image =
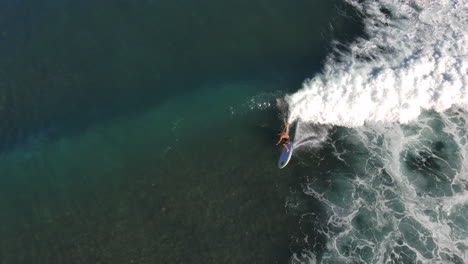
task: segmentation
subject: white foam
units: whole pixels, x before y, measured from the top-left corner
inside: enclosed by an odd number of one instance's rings
[[[327,224],[324,233],[328,240],[327,252],[323,254],[324,263],[352,263],[357,262],[382,263],[393,263],[389,257],[390,254],[401,256],[397,249],[405,246],[415,254],[414,262],[418,260],[424,263],[446,263],[447,259],[443,255],[454,256],[468,262],[466,252],[457,245],[468,246],[468,228],[461,223],[456,224],[456,219],[466,218],[465,206],[468,200],[468,191],[463,189],[454,190],[451,196],[430,195],[429,193],[418,193],[416,183],[410,179],[401,155],[409,149],[417,148],[430,151],[425,144],[432,145],[432,134],[423,132],[430,130],[430,123],[436,119],[444,123],[443,131],[457,142],[462,141],[456,135],[466,138],[466,134],[458,133],[460,129],[466,128],[467,118],[455,120],[453,115],[435,115],[434,117],[421,119],[412,125],[418,128],[411,134],[399,125],[379,126],[369,125],[350,130],[350,135],[343,139],[347,142],[365,146],[371,157],[366,165],[356,164],[366,167],[366,175],[345,179],[352,182],[352,199],[347,199],[344,205],[338,198],[344,196],[343,192],[335,193],[333,189],[315,184],[313,176],[304,192],[318,200],[328,212]],[[353,228],[353,221],[363,207],[374,213],[371,219],[366,219],[373,224],[369,228],[370,233],[381,233],[383,229],[384,239],[376,239],[371,236],[363,236],[361,231]],[[465,171],[468,163],[468,153],[464,143],[457,143],[460,148],[458,154],[460,167],[447,179],[453,185],[464,186],[459,174]],[[381,166],[393,179],[392,184],[388,186],[378,184],[381,173],[375,166]],[[360,252],[355,249],[367,247],[372,249],[372,260],[362,260]],[[353,250],[345,255],[341,253],[343,245],[347,241],[353,241]],[[399,213],[387,205],[392,202],[401,202],[405,209]],[[367,199],[359,194],[358,189],[375,194],[375,201]],[[418,242],[408,233],[408,229],[421,238]],[[389,190],[395,195],[392,199],[384,194]],[[333,174],[331,181],[337,181],[340,175]],[[379,137],[382,141],[374,140]],[[381,161],[376,163],[372,159]]]
[[[314,197],[326,208],[329,215],[327,226],[341,227],[340,231],[323,231],[328,240],[328,250],[321,259],[325,262],[345,262],[358,255],[347,256],[341,255],[338,241],[342,238],[350,239],[360,247],[371,245],[373,253],[371,263],[391,263],[390,254],[399,255],[394,249],[405,246],[415,253],[415,258],[423,263],[434,261],[447,261],[442,253],[468,261],[465,249],[468,245],[467,228],[455,224],[455,216],[466,217],[462,212],[468,200],[468,191],[464,188],[468,182],[468,92],[468,2],[457,0],[417,0],[409,1],[389,0],[369,1],[347,0],[363,13],[367,39],[362,38],[351,44],[347,53],[340,53],[340,61],[331,56],[327,59],[322,73],[304,82],[302,89],[285,98],[289,108],[289,123],[298,122],[294,141],[315,147],[328,138],[327,131],[331,125],[355,127],[352,131],[373,157],[382,162],[382,167],[392,179],[395,186],[374,185],[380,174],[369,171],[365,177],[352,179],[353,189],[358,186],[375,194],[377,200],[371,205],[353,191],[353,199],[346,204],[346,210],[342,209],[328,197],[326,188],[319,189],[313,184],[306,185],[305,193]],[[422,149],[453,171],[441,175],[452,187],[452,195],[442,196],[418,193],[418,187],[408,175],[404,156],[411,148],[416,156]],[[457,153],[451,156],[458,160],[459,167],[452,167],[450,162],[439,157],[428,148],[433,142],[421,133],[432,129],[429,123],[431,118],[420,118],[423,109],[432,109],[440,113],[438,118],[444,125],[443,130],[458,147]],[[388,230],[383,241],[369,239],[365,242],[352,225],[352,221],[362,206],[375,213],[375,231],[379,232],[383,226]],[[387,206],[390,201],[384,194],[390,190],[404,206],[404,212],[397,212]],[[422,240],[406,239],[401,228],[412,228]],[[409,134],[398,123],[409,123],[420,128],[416,134]],[[323,131],[317,131],[317,124],[326,124]],[[338,159],[345,162],[340,156],[347,153],[345,148],[345,153],[335,153]],[[378,137],[382,139],[381,143],[375,142]],[[371,160],[366,166],[373,167]]]
[[[301,90],[286,97],[290,111],[289,122],[299,121],[355,127],[363,125],[367,122],[398,122],[405,123],[415,119],[420,115],[422,109],[434,109],[441,112],[455,105],[466,108],[468,104],[468,96],[465,88],[468,83],[468,37],[467,6],[466,1],[448,0],[426,1],[407,1],[385,0],[364,2],[348,0],[365,15],[365,29],[370,39],[359,39],[349,47],[349,52],[342,55],[339,63],[331,56],[327,61],[322,73],[309,80],[305,81]],[[391,17],[386,16],[380,9],[390,10]]]
[[[317,263],[317,259],[315,255],[311,252],[310,251],[306,251],[299,254],[295,253],[294,253],[291,258],[290,261],[291,264],[315,264]]]

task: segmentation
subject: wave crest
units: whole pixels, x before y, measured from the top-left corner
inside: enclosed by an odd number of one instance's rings
[[[468,96],[466,90],[468,71],[468,34],[467,9],[462,1],[449,0],[439,1],[414,1],[404,2],[392,0],[380,1],[350,1],[361,13],[365,21],[365,31],[369,37],[359,39],[352,44],[346,53],[341,53],[339,61],[333,56],[329,57],[322,73],[309,80],[305,81],[301,90],[286,97],[290,111],[289,122],[300,121],[354,127],[363,125],[368,122],[395,122],[406,123],[417,118],[423,109],[432,109],[441,112],[455,105],[466,109],[468,105]]]

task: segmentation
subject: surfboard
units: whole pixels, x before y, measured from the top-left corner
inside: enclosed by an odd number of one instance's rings
[[[293,143],[291,140],[287,145],[290,150],[287,153],[286,148],[283,147],[278,163],[278,167],[281,169],[285,167],[289,162],[291,158],[293,151]]]

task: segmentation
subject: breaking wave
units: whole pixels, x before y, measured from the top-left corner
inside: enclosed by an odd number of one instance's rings
[[[368,122],[395,122],[406,123],[417,118],[423,109],[434,109],[441,112],[455,105],[466,107],[468,103],[468,95],[466,91],[468,77],[468,9],[463,1],[450,0],[432,1],[388,1],[348,1],[363,13],[368,38],[362,38],[351,44],[347,51],[337,51],[334,56],[329,57],[322,73],[305,82],[302,89],[286,98],[290,108],[289,122],[301,121],[352,127],[360,126]]]
[[[316,160],[306,173],[303,194],[318,202],[326,213],[318,221],[316,212],[302,212],[300,225],[306,226],[302,239],[306,245],[290,259],[292,263],[463,263],[468,261],[468,124],[468,95],[466,89],[468,77],[468,6],[466,1],[449,0],[431,1],[400,1],[392,0],[370,1],[347,0],[361,13],[365,23],[366,37],[358,39],[344,50],[337,42],[335,51],[326,61],[323,72],[304,82],[302,89],[286,98],[290,123],[296,123],[295,139],[296,149],[304,147],[321,147],[323,156]],[[326,242],[321,253],[308,234],[325,237]],[[288,200],[287,207],[294,211],[298,204]]]

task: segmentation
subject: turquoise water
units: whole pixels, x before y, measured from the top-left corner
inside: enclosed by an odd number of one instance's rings
[[[344,22],[345,18],[338,14],[340,6],[337,2],[303,1],[293,5],[287,3],[241,2],[230,3],[150,2],[131,3],[127,1],[49,1],[40,2],[22,1],[3,5],[1,67],[4,109],[14,109],[13,113],[6,110],[1,112],[1,119],[8,131],[3,146],[24,140],[20,136],[29,134],[30,129],[54,130],[66,123],[64,127],[76,126],[81,127],[113,117],[137,112],[203,86],[207,82],[257,78],[262,73],[272,72],[262,78],[288,78],[281,76],[285,70],[302,73],[293,78],[296,82],[285,89],[294,90],[303,79],[306,72],[317,70],[326,53],[331,37],[337,35],[344,39],[353,33],[341,33],[354,26]],[[334,31],[329,30],[330,25],[336,27]]]
[[[294,251],[290,246],[297,228],[298,217],[284,209],[287,198],[301,179],[290,170],[280,171],[275,167],[279,149],[274,146],[281,121],[275,100],[298,89],[304,78],[319,70],[331,46],[331,39],[349,42],[360,32],[360,23],[351,8],[338,1],[299,1],[292,4],[284,1],[237,1],[229,2],[207,1],[31,1],[24,0],[0,3],[0,238],[0,260],[6,263],[285,263]]]
[[[0,2],[0,263],[392,263],[463,263],[468,261],[468,158],[466,75],[466,12],[461,1],[327,1],[323,0],[275,1],[163,1],[13,0]],[[284,119],[290,121],[295,144],[293,160],[281,171],[276,166],[280,150],[275,144]]]

